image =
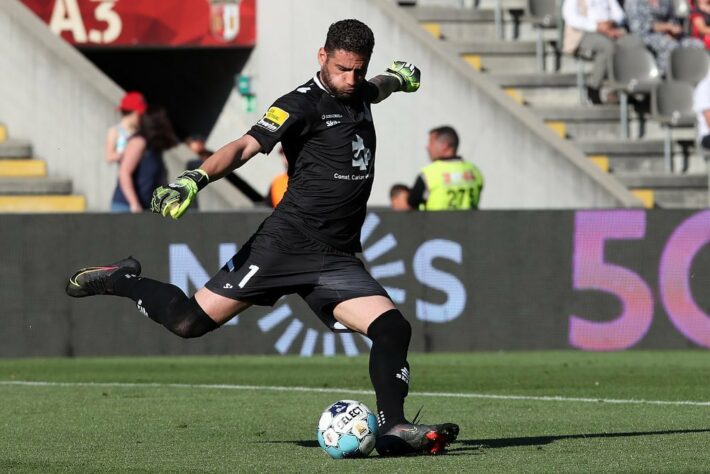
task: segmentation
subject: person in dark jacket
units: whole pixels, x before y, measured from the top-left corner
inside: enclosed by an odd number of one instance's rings
[[[150,208],[153,190],[157,187],[166,184],[166,170],[163,158],[164,151],[175,146],[178,142],[165,110],[161,107],[148,107],[147,112],[141,116],[138,132],[131,137],[127,142],[119,168],[117,185],[112,199],[111,210],[115,212],[128,212],[137,213]]]

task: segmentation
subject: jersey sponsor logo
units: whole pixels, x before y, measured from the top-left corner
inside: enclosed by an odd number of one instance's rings
[[[257,123],[257,125],[271,132],[276,132],[289,118],[290,114],[284,110],[278,107],[271,107],[265,114]]]
[[[342,123],[338,120],[330,120],[326,121],[326,127],[331,127],[333,126]]]
[[[367,170],[372,156],[370,149],[364,146],[364,142],[362,138],[358,135],[356,135],[356,139],[352,143],[352,150],[354,156],[352,160],[352,166],[358,168],[362,171]]]

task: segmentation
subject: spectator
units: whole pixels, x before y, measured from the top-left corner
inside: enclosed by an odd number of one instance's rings
[[[672,0],[626,0],[625,5],[628,18],[629,26],[631,32],[640,36],[646,45],[655,54],[660,73],[664,75],[668,72],[670,54],[676,47],[684,47],[703,48],[703,43],[699,39],[686,36],[680,20],[675,13]]]
[[[288,161],[285,156],[284,148],[280,148],[279,151],[281,161],[285,171],[274,178],[271,183],[267,197],[267,201],[271,207],[276,208],[276,207],[282,199],[288,187]]]
[[[106,161],[109,163],[115,163],[120,161],[128,140],[137,130],[139,125],[140,117],[148,108],[143,95],[139,92],[127,92],[122,99],[118,109],[121,113],[122,117],[119,123],[109,128],[107,132],[106,143]]]
[[[458,134],[452,127],[444,126],[430,130],[427,150],[432,163],[423,168],[421,173],[417,178],[409,196],[408,200],[409,208],[423,210],[456,210],[477,209],[484,184],[484,179],[479,169],[471,163],[465,161],[457,155],[459,140]]]
[[[697,0],[696,5],[691,12],[691,27],[693,36],[698,38],[703,41],[706,49],[710,49],[710,0]]]
[[[710,71],[698,84],[695,89],[693,97],[693,108],[696,113],[697,119],[697,124],[698,140],[704,150],[710,150]]]
[[[616,0],[564,0],[562,12],[565,23],[565,31],[562,51],[573,56],[594,57],[594,66],[591,74],[587,80],[587,94],[589,102],[596,104],[602,103],[600,96],[600,89],[607,72],[608,65],[615,48],[614,40],[626,34],[625,29],[621,27],[624,21],[624,12]]]
[[[409,187],[403,184],[397,183],[392,186],[389,193],[390,199],[390,206],[392,210],[399,211],[406,211],[410,210],[408,200],[410,193]]]
[[[115,212],[141,212],[145,209],[149,208],[153,192],[155,188],[166,183],[166,170],[163,158],[163,151],[176,146],[177,140],[164,108],[150,107],[140,118],[139,126],[137,132],[128,140],[119,167],[118,183],[113,196],[111,209]]]

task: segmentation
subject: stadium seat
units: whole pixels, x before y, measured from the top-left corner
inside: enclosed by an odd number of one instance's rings
[[[621,134],[623,138],[629,138],[628,101],[629,96],[644,96],[650,94],[660,82],[660,74],[652,54],[647,48],[630,45],[624,45],[623,47],[617,48],[612,58],[612,62],[609,72],[611,89],[619,93],[620,99],[620,116]],[[643,136],[643,120],[641,120],[641,129],[638,136]]]
[[[584,62],[594,61],[594,53],[589,50],[582,50],[580,47],[574,57],[576,65],[576,80],[580,103],[582,105],[587,104],[587,95],[585,85],[585,75]]]
[[[667,172],[673,172],[672,149],[672,134],[674,128],[695,128],[695,115],[693,109],[693,86],[687,82],[670,80],[657,85],[652,94],[651,106],[652,118],[660,123],[665,130],[664,145],[664,164]]]
[[[689,48],[677,48],[672,51],[670,58],[669,75],[669,79],[676,80],[685,81],[695,86],[707,75],[710,64],[710,57],[705,49]]]
[[[536,54],[538,69],[541,72],[545,70],[545,47],[544,30],[555,30],[559,32],[562,24],[561,13],[561,2],[558,0],[527,0],[527,7],[531,22],[536,32]],[[556,65],[555,70],[559,70],[560,64],[560,42],[558,33],[558,38],[550,41],[555,51],[556,58]]]
[[[673,171],[673,159],[671,149],[673,142],[673,128],[695,128],[695,114],[693,110],[693,86],[688,82],[670,80],[657,85],[651,96],[651,110],[652,118],[661,124],[665,131],[663,150],[663,157],[667,173]]]

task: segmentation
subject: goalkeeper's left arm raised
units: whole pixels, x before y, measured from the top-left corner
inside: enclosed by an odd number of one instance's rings
[[[420,85],[421,72],[417,67],[410,63],[403,61],[394,61],[390,67],[384,73],[373,78],[369,81],[377,87],[379,92],[378,96],[372,103],[378,103],[385,99],[394,92],[400,91],[407,92],[414,92],[418,90]]]
[[[159,186],[153,193],[151,204],[151,211],[178,220],[187,210],[197,194],[202,189],[210,182],[218,180],[242,165],[251,158],[261,151],[261,146],[258,141],[249,135],[244,135],[239,139],[231,142],[218,150],[205,161],[199,169],[184,172],[172,183],[166,186]]]

